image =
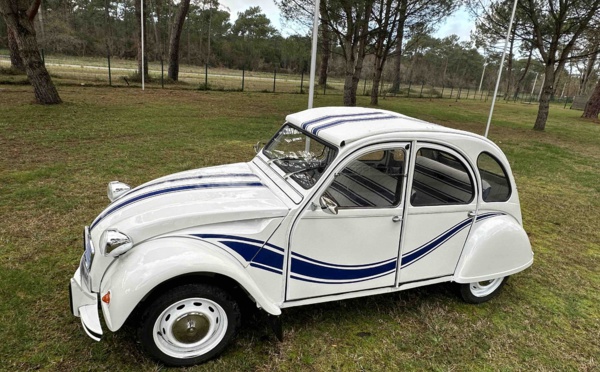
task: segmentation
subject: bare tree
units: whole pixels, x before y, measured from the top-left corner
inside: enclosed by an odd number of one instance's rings
[[[35,30],[33,22],[41,4],[41,0],[36,0],[32,3],[27,0],[0,0],[0,12],[7,26],[8,33],[13,35],[15,41],[18,48],[19,54],[23,61],[28,78],[34,89],[35,96],[38,103],[45,104],[57,104],[62,102],[48,72],[45,67],[38,49]]]
[[[371,92],[371,105],[378,105],[379,89],[379,85],[381,81],[383,70],[391,49],[394,45],[396,28],[398,15],[398,8],[393,0],[379,0],[376,6],[376,10],[374,16],[375,21],[378,27],[375,32],[374,61],[374,67],[373,82]]]
[[[600,10],[600,0],[573,0],[569,1],[557,0],[524,0],[520,4],[523,11],[531,25],[533,37],[530,41],[537,49],[545,66],[545,77],[539,104],[537,117],[533,129],[543,131],[549,114],[550,100],[555,89],[555,85],[558,72],[562,70],[568,60],[580,58],[578,55],[572,56],[571,52],[582,35],[590,26],[598,27],[599,23],[598,15]]]

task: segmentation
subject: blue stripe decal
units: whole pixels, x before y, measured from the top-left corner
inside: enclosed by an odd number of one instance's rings
[[[229,182],[225,183],[214,183],[206,184],[188,185],[169,188],[154,191],[131,198],[115,205],[98,216],[89,229],[91,230],[101,221],[109,215],[120,209],[125,207],[138,201],[146,199],[160,195],[185,191],[215,188],[247,187],[256,187],[265,186],[260,182]]]
[[[194,236],[205,239],[221,239],[236,240],[248,242],[267,246],[284,253],[284,249],[275,245],[268,243],[265,244],[265,242],[260,240],[242,237],[229,235],[219,234],[194,234]]]
[[[383,264],[391,262],[396,260],[395,257],[385,260],[377,262],[367,264],[353,265],[347,265],[330,263],[313,259],[309,257],[299,254],[295,252],[292,252],[292,257],[296,257],[316,264],[334,267],[339,268],[361,268],[374,266]]]
[[[372,115],[377,114],[381,114],[381,112],[375,111],[371,112],[362,113],[354,114],[344,114],[330,115],[324,116],[304,122],[301,127],[306,130],[308,126],[319,122],[335,118],[350,117],[356,117]]]
[[[166,180],[145,185],[140,186],[131,190],[122,196],[122,197],[147,188],[167,183],[178,182],[176,181],[196,180],[210,178],[233,177],[253,177],[258,179],[259,177],[252,173],[234,173],[230,174],[219,174],[199,175]]]
[[[343,124],[354,122],[384,120],[395,118],[398,116],[389,115],[385,115],[387,116],[384,116],[369,118],[349,119],[351,120],[343,119],[337,120],[333,122],[317,126],[311,129],[311,132],[316,135],[317,135],[319,131],[336,126]]]
[[[297,253],[292,251],[291,273],[290,278],[297,280],[320,284],[343,284],[356,283],[375,279],[395,273],[397,267],[397,263],[395,258],[368,264],[347,265],[324,262]],[[251,267],[282,275],[283,271],[284,249],[275,245],[256,239],[220,234],[192,234],[192,236],[203,239],[215,239],[221,244],[234,251],[250,263]],[[457,224],[429,242],[408,253],[402,255],[401,268],[408,266],[426,256],[472,223],[473,219],[469,218]],[[489,212],[477,216],[475,223],[492,217],[505,215],[505,213]],[[267,246],[271,249],[263,249]]]
[[[463,230],[471,225],[473,221],[471,218],[465,219],[430,241],[415,249],[402,255],[401,262],[401,268],[404,268],[418,261],[441,246],[447,241]],[[504,213],[495,213],[486,213],[476,217],[476,222],[495,216],[504,215]]]
[[[367,268],[358,268],[354,269],[346,268],[340,268],[326,267],[301,260],[292,257],[291,269],[292,273],[315,279],[328,280],[356,280],[383,274],[396,269],[396,260],[381,265]]]

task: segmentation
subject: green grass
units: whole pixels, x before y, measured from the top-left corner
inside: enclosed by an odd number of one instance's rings
[[[278,343],[260,315],[247,322],[236,340],[219,359],[189,370],[207,371],[272,370],[594,370],[599,369],[600,301],[600,124],[579,119],[580,113],[553,106],[545,133],[532,132],[536,106],[498,102],[490,137],[506,152],[517,179],[525,224],[536,255],[533,267],[511,278],[500,297],[478,306],[461,303],[450,285],[439,285],[387,295],[288,309],[283,313],[285,341]],[[248,160],[253,156],[252,143],[268,139],[289,113],[305,109],[307,95],[210,92],[182,90],[59,87],[64,105],[46,107],[33,104],[31,87],[0,85],[0,343],[0,370],[157,370],[162,368],[139,352],[132,329],[106,335],[100,344],[89,340],[69,310],[67,284],[81,256],[81,231],[106,205],[106,182],[116,179],[135,185],[160,176],[187,169]],[[490,102],[393,98],[381,99],[381,107],[453,127],[483,133]],[[317,96],[315,106],[340,105],[340,96]],[[367,97],[357,98],[360,105],[368,105]]]

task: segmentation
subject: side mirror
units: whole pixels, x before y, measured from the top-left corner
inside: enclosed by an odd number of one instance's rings
[[[262,149],[263,145],[260,140],[253,146],[255,153],[257,153]]]
[[[338,206],[336,202],[330,198],[325,196],[321,196],[320,199],[320,205],[324,212],[335,215],[339,214],[338,213]]]

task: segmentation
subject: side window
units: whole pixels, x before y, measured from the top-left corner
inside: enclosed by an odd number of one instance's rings
[[[396,206],[400,204],[405,163],[405,156],[404,149],[389,149],[370,152],[350,162],[336,177],[325,193],[337,203],[340,208],[379,208]]]
[[[473,200],[474,194],[473,182],[466,167],[458,158],[451,154],[437,149],[421,148],[417,153],[410,200],[412,206],[428,206],[451,205],[468,204]]]
[[[506,172],[498,160],[490,154],[484,152],[479,155],[477,163],[478,168],[482,182],[482,199],[486,202],[505,202],[510,198],[511,192],[510,183]]]

